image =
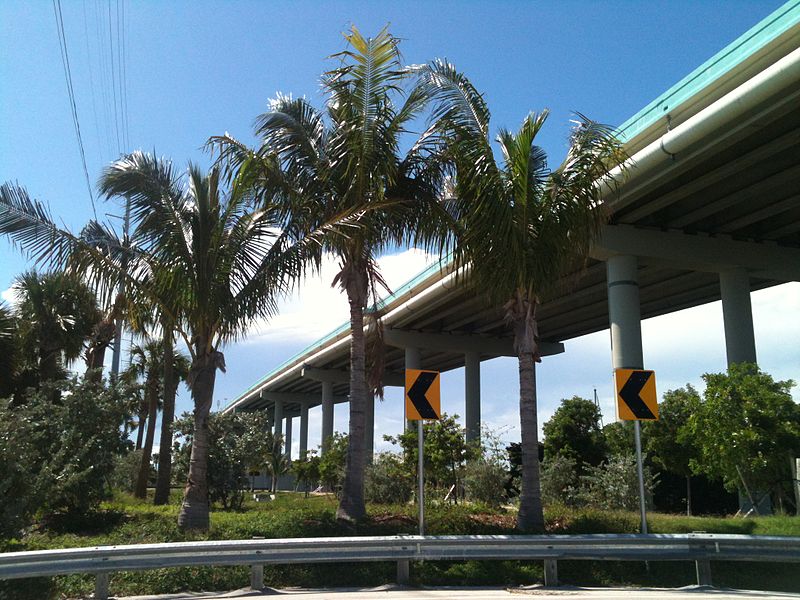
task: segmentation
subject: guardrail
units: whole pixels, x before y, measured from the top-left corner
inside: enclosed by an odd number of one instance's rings
[[[263,589],[263,566],[273,564],[385,561],[397,562],[397,583],[408,583],[410,561],[443,560],[544,560],[545,586],[557,585],[557,560],[574,560],[695,561],[698,585],[712,585],[710,560],[800,562],[800,538],[793,537],[703,534],[618,534],[531,536],[483,535],[467,536],[423,536],[303,538],[168,543],[0,553],[0,578],[7,579],[80,573],[96,574],[95,598],[106,600],[109,592],[109,574],[113,572],[187,566],[251,565],[251,588]]]

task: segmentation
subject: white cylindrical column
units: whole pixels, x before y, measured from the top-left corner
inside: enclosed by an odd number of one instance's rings
[[[413,347],[406,347],[404,351],[405,353],[405,369],[421,369],[421,353],[419,348]],[[405,398],[404,396],[403,405],[403,411],[404,415],[405,429],[409,430],[415,427],[414,423],[405,419]]]
[[[720,273],[720,288],[722,304],[727,361],[728,366],[737,363],[747,362],[756,363],[756,354],[749,277],[745,269],[737,268],[724,271]]]
[[[322,418],[321,441],[321,453],[324,454],[327,440],[333,435],[334,409],[333,396],[333,382],[322,382]]]
[[[301,402],[300,423],[299,455],[298,458],[303,459],[308,451],[308,431],[309,407],[307,402]]]
[[[274,418],[273,416],[274,429],[273,430],[276,437],[283,435],[283,421],[284,417],[283,404],[283,400],[276,400],[274,406]]]
[[[476,352],[469,352],[465,354],[465,419],[466,439],[467,443],[474,442],[480,442],[481,414],[480,399],[480,355]]]
[[[641,318],[637,269],[637,258],[633,256],[615,256],[608,259],[607,266],[608,304],[612,351],[612,364],[614,368],[643,369],[643,360],[641,329]]]
[[[291,461],[292,454],[291,450],[292,442],[292,431],[293,417],[287,415],[286,419],[284,440],[286,441],[284,446],[286,459]]]

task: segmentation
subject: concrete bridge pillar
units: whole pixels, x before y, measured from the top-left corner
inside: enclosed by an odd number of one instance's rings
[[[307,402],[302,402],[300,411],[300,427],[299,450],[299,458],[302,459],[306,454],[308,450],[308,432],[309,410],[309,406]]]
[[[727,361],[728,366],[737,363],[745,362],[756,363],[756,353],[750,291],[750,285],[749,276],[744,268],[735,268],[720,272],[720,288],[722,303],[725,338]]]
[[[612,364],[614,368],[643,369],[643,358],[641,328],[641,316],[637,267],[638,262],[636,256],[621,255],[610,257],[607,262],[608,305],[612,348]]]
[[[274,427],[274,435],[277,437],[283,435],[283,427],[284,411],[283,400],[279,399],[276,399],[274,405],[274,415],[273,419]]]
[[[467,443],[474,442],[480,442],[481,416],[480,397],[481,393],[480,386],[480,372],[481,364],[479,352],[466,352],[465,357],[465,419],[466,439]]]
[[[287,416],[286,419],[285,430],[284,443],[285,455],[288,461],[292,461],[292,432],[293,416]]]
[[[324,454],[326,447],[326,442],[333,434],[334,407],[333,394],[333,381],[322,381],[322,419],[321,442],[321,454]]]

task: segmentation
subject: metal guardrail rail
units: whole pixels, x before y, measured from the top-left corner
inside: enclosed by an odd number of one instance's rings
[[[616,534],[532,536],[483,535],[465,536],[408,536],[265,539],[148,544],[0,553],[0,579],[9,579],[82,573],[96,574],[95,598],[107,599],[109,591],[109,574],[113,572],[187,566],[216,566],[251,565],[251,588],[263,588],[263,565],[280,564],[381,561],[397,562],[398,583],[408,583],[410,561],[447,560],[544,560],[546,585],[557,585],[557,560],[574,560],[696,561],[698,585],[711,585],[710,560],[789,562],[800,562],[800,537],[758,536],[696,533],[692,534]]]

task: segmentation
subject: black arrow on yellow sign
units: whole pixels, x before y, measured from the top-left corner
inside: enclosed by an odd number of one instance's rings
[[[428,371],[421,371],[414,382],[408,390],[407,395],[422,419],[438,419],[439,417],[426,396],[427,391],[431,386],[440,373]]]
[[[644,401],[639,394],[653,374],[653,371],[635,370],[631,374],[623,386],[619,391],[619,395],[637,419],[644,420],[653,420],[657,418]]]

